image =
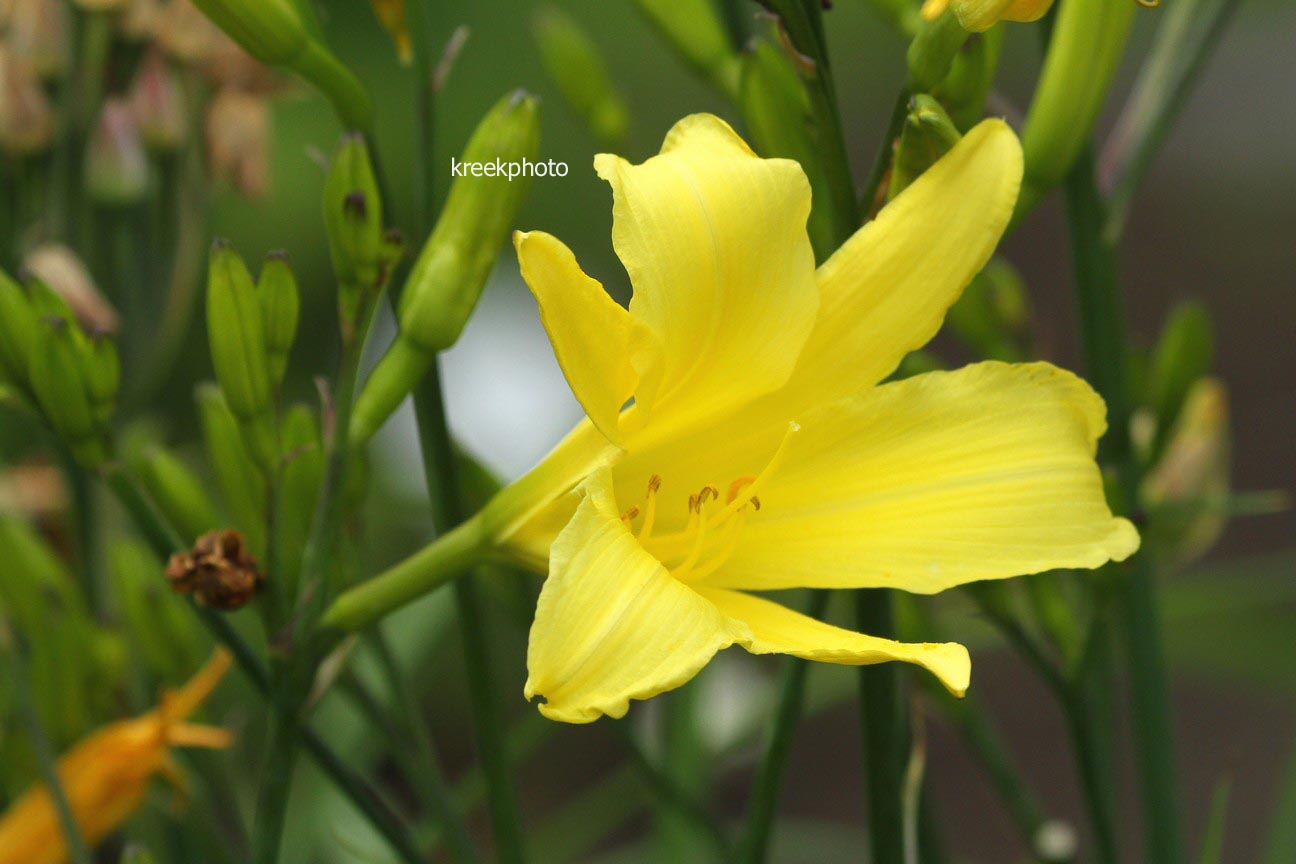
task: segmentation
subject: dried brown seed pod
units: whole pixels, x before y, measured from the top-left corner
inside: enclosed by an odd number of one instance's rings
[[[190,551],[173,555],[168,562],[165,573],[172,590],[181,593],[191,593],[200,605],[230,611],[241,608],[257,594],[264,581],[256,560],[247,549],[246,542],[241,533],[232,528],[207,533],[199,537]]]

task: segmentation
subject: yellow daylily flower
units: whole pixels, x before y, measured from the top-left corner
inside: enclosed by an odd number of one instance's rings
[[[936,19],[951,6],[962,28],[971,32],[984,32],[1000,21],[1031,22],[1039,19],[1047,13],[1054,0],[925,0],[920,13],[923,19],[929,21]]]
[[[881,384],[905,355],[931,339],[950,305],[988,259],[1011,215],[1023,173],[1020,144],[1004,122],[983,121],[816,270],[806,230],[811,190],[797,162],[759,157],[719,118],[695,114],[674,126],[658,155],[639,165],[601,154],[594,166],[614,192],[613,243],[635,289],[628,310],[616,305],[559,240],[537,231],[515,235],[520,263],[563,372],[588,417],[531,472],[499,493],[478,518],[499,550],[548,574],[529,641],[527,694],[547,717],[572,723],[625,714],[629,703],[681,685],[727,645],[845,664],[903,661],[922,665],[960,696],[969,684],[970,659],[960,644],[902,644],[833,627],[750,593],[798,587],[843,588],[888,587],[929,594],[969,582],[1124,559],[1138,547],[1137,531],[1109,511],[1094,456],[1106,409],[1087,383],[1051,365],[987,363]]]
[[[84,841],[93,847],[128,820],[142,802],[153,775],[162,774],[178,782],[181,777],[169,749],[182,746],[222,748],[230,745],[231,737],[226,730],[183,722],[208,696],[231,666],[231,656],[221,649],[181,690],[165,693],[158,707],[141,716],[107,725],[79,742],[58,761],[57,774]],[[64,864],[70,859],[53,799],[46,787],[37,785],[13,803],[0,818],[0,864]]]

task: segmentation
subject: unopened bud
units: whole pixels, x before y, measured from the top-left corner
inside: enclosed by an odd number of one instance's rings
[[[364,137],[356,132],[344,135],[326,177],[324,193],[324,217],[332,263],[339,290],[339,310],[345,341],[350,341],[363,323],[358,320],[369,299],[384,286],[387,274],[383,257],[382,201]]]
[[[993,258],[973,280],[947,314],[946,323],[961,342],[982,358],[1007,362],[1021,362],[1027,359],[1027,352],[1023,342],[1027,334],[1030,315],[1030,302],[1023,279],[1010,263],[1001,258]]]
[[[93,334],[114,334],[118,330],[119,318],[116,310],[98,288],[84,263],[70,247],[57,243],[50,243],[34,248],[23,258],[23,269],[46,286],[65,302],[83,331]]]
[[[194,0],[197,6],[224,32],[257,59],[267,64],[292,69],[315,85],[333,104],[344,124],[349,128],[366,129],[370,123],[371,106],[367,96],[353,74],[312,36],[292,0]]]
[[[29,365],[38,318],[25,289],[0,270],[0,369],[6,378],[23,389],[27,388]]]
[[[85,166],[87,189],[91,198],[99,204],[111,206],[129,205],[141,201],[147,193],[149,184],[149,165],[135,117],[128,102],[120,98],[110,98],[104,102],[87,150]]]
[[[262,549],[265,518],[266,480],[252,462],[237,420],[231,411],[220,388],[212,383],[198,386],[195,394],[208,462],[214,474],[227,511],[255,549]]]
[[[412,56],[412,45],[408,26],[404,0],[371,0],[371,5],[380,23],[390,36],[396,48],[399,59],[404,64],[410,63]]]
[[[238,253],[225,242],[217,242],[211,250],[206,308],[209,345],[216,376],[232,412],[237,419],[250,455],[267,474],[273,474],[277,466],[278,456],[273,413],[273,395],[269,373],[265,334],[260,303],[250,274]]]
[[[555,7],[545,5],[537,14],[535,20],[535,38],[545,70],[563,96],[584,120],[597,140],[606,146],[613,147],[621,143],[628,131],[629,115],[627,107],[613,85],[601,54],[589,36],[571,16]]]
[[[96,421],[85,377],[82,347],[76,343],[80,335],[63,318],[47,317],[37,326],[30,364],[30,383],[37,400],[49,424],[83,465],[90,468],[96,467],[106,459],[106,450],[100,437],[101,427]]]
[[[1177,306],[1168,317],[1154,351],[1149,371],[1149,383],[1155,428],[1154,452],[1165,444],[1184,406],[1189,391],[1209,370],[1213,361],[1214,345],[1213,329],[1208,312],[1200,303],[1190,301]]]
[[[202,482],[181,460],[168,450],[159,446],[152,446],[132,461],[132,468],[153,501],[162,513],[187,541],[213,529],[219,522],[214,506]]]
[[[997,70],[1004,33],[1003,28],[993,28],[983,34],[975,34],[965,41],[955,56],[948,74],[931,92],[946,109],[955,125],[961,132],[966,132],[984,117],[987,99]]]
[[[954,13],[942,11],[942,13],[924,21],[909,47],[906,58],[910,81],[913,89],[924,92],[931,91],[946,78],[960,49],[969,36],[967,30],[961,26]]]
[[[939,102],[927,94],[917,94],[911,98],[892,162],[888,195],[892,200],[956,145],[961,135]]]
[[[922,19],[933,21],[950,8],[962,27],[970,32],[985,32],[1000,21],[1030,22],[1037,20],[1047,13],[1054,0],[925,0],[921,10]]]
[[[469,175],[454,179],[442,213],[422,250],[403,289],[398,312],[399,336],[367,381],[353,411],[351,434],[357,443],[369,439],[425,373],[435,354],[455,344],[475,306],[528,188],[528,179]],[[480,123],[464,150],[463,162],[517,161],[536,158],[539,146],[538,100],[519,91],[500,100]]]
[[[148,27],[146,33],[168,56],[183,64],[196,66],[208,62],[223,42],[229,39],[190,0],[170,0],[154,11],[143,10],[144,20],[140,25]],[[136,0],[141,5],[146,5],[150,0]]]
[[[308,537],[318,494],[324,472],[324,455],[318,421],[309,407],[297,403],[284,412],[282,435],[284,466],[281,478],[281,492],[278,496],[279,510],[277,525],[279,536],[280,559],[276,579],[281,581],[282,601],[285,608],[291,608],[296,596],[302,556]]]
[[[151,48],[140,63],[129,94],[130,105],[138,125],[140,136],[146,147],[160,153],[173,152],[184,144],[188,134],[187,114],[183,89],[175,71],[157,48]]]
[[[121,379],[121,365],[116,345],[112,338],[103,334],[97,334],[87,339],[82,353],[87,393],[93,418],[100,431],[106,435],[114,412]]]
[[[0,13],[0,23],[4,24],[6,45],[17,54],[28,59],[38,78],[48,81],[59,77],[66,67],[68,56],[68,13],[65,3],[60,0],[10,0],[7,17]],[[0,3],[0,9],[6,4]]]
[[[258,568],[258,563],[248,550],[244,539],[238,531],[231,529],[208,532],[200,537],[189,552],[173,554],[167,565],[165,575],[173,591],[191,594],[198,604],[224,611],[235,611],[247,604],[261,589],[264,579]]]
[[[1032,208],[1045,193],[1059,184],[1072,168],[1093,127],[1123,53],[1136,4],[1127,0],[1068,0],[1059,7],[1045,59],[1021,136],[1025,171],[1015,219]]]
[[[209,644],[202,629],[193,626],[193,614],[187,601],[168,590],[164,580],[158,577],[158,563],[154,554],[147,546],[136,540],[118,540],[110,545],[108,552],[108,568],[113,590],[114,609],[134,649],[132,656],[139,658],[150,672],[169,683],[178,683],[186,679],[209,651]]]
[[[724,24],[714,3],[709,0],[636,0],[636,4],[653,25],[658,28],[691,67],[707,79],[723,93],[731,98],[737,95],[740,60],[734,51]]]
[[[54,111],[30,61],[18,55],[5,44],[0,43],[0,152],[12,157],[21,157],[43,152],[51,145],[55,131]]]
[[[269,107],[265,97],[232,88],[222,88],[208,108],[204,126],[209,169],[213,175],[228,180],[244,198],[256,199],[265,195],[269,186]]]
[[[266,355],[271,385],[277,389],[282,383],[287,367],[289,355],[294,342],[298,324],[300,300],[297,282],[284,252],[275,252],[268,255],[262,266],[257,285],[257,295],[260,302],[266,342]]]

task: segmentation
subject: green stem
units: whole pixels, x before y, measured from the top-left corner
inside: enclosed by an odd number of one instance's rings
[[[1110,660],[1107,656],[1108,643],[1105,625],[1095,621],[1095,632],[1083,666],[1079,669],[1062,705],[1072,743],[1073,752],[1097,848],[1095,859],[1103,864],[1117,864],[1121,858],[1114,820],[1115,806],[1114,796],[1115,782],[1110,755],[1113,751],[1108,695],[1111,687],[1109,674]]]
[[[860,667],[859,678],[869,819],[872,864],[905,864],[905,851],[901,792],[909,746],[906,718],[901,702],[899,672],[895,662]],[[893,638],[892,601],[887,589],[862,589],[855,592],[857,620],[861,631],[883,638]]]
[[[1107,402],[1109,423],[1101,454],[1116,470],[1122,500],[1117,504],[1126,512],[1136,512],[1141,470],[1131,445],[1129,425],[1131,405],[1124,305],[1118,281],[1116,245],[1102,233],[1108,221],[1106,203],[1101,199],[1095,180],[1092,154],[1087,149],[1078,159],[1066,183],[1067,213],[1086,366],[1096,388]],[[1147,553],[1137,554],[1119,568],[1117,601],[1124,632],[1139,783],[1146,831],[1146,858],[1153,864],[1175,864],[1184,860],[1179,824],[1179,803],[1175,773],[1173,735],[1152,568]]]
[[[402,821],[365,779],[350,769],[309,724],[301,727],[302,743],[324,773],[368,820],[407,864],[425,864],[422,854],[408,834]],[[109,486],[153,551],[162,560],[187,548],[181,538],[157,511],[135,479],[118,464],[111,464],[102,469],[102,479]],[[211,609],[194,606],[195,612],[214,638],[230,650],[240,668],[264,698],[272,698],[273,690],[270,675],[259,657],[223,615]]]
[[[802,713],[809,662],[796,658],[788,658],[785,663],[779,701],[773,727],[764,753],[755,775],[753,797],[750,803],[747,830],[741,850],[741,860],[750,864],[760,864],[768,859],[770,838],[778,803],[779,793],[794,735]],[[821,618],[827,606],[828,592],[816,590],[812,593],[806,614],[814,618]]]
[[[84,840],[58,773],[55,753],[37,713],[21,640],[18,635],[11,632],[4,620],[0,618],[0,647],[10,660],[7,678],[13,681],[21,715],[37,760],[42,780],[53,801],[69,860],[75,864],[92,864],[93,858]]]
[[[487,782],[488,804],[497,858],[503,864],[520,864],[525,858],[520,815],[504,745],[494,687],[483,607],[474,582],[469,577],[456,580],[454,586],[458,623],[464,650],[468,685],[478,749]],[[428,374],[415,390],[414,399],[427,485],[432,500],[433,520],[438,530],[449,531],[462,520],[455,454],[446,419],[438,360],[434,359]]]

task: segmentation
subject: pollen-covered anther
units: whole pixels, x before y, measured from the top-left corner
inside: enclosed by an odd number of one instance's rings
[[[749,500],[755,511],[759,511],[761,508],[761,502],[758,496],[752,495]]]
[[[621,519],[628,527],[634,519],[638,517],[641,511],[639,507],[636,505],[630,507],[621,517]]]

